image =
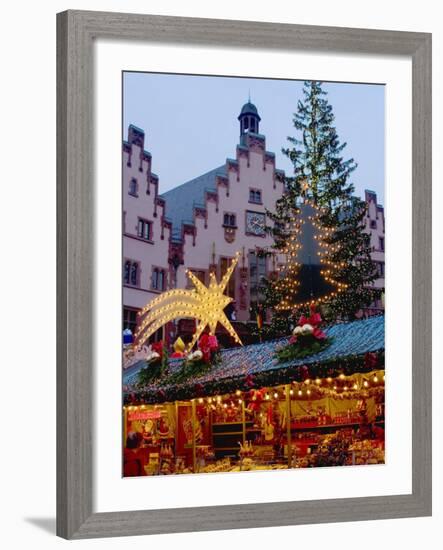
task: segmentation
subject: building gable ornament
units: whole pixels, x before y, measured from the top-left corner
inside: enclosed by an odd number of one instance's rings
[[[224,227],[224,235],[225,241],[230,244],[231,244],[235,241],[236,233],[236,228],[230,227]]]

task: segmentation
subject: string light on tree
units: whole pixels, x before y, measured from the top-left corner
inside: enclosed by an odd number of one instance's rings
[[[304,99],[299,102],[292,121],[299,136],[289,138],[290,146],[283,151],[293,163],[294,174],[285,178],[286,194],[276,203],[274,212],[268,212],[269,218],[275,222],[272,231],[278,252],[285,252],[288,258],[287,266],[280,271],[289,281],[267,279],[264,283],[265,291],[265,306],[275,311],[268,333],[273,336],[288,335],[299,312],[313,305],[324,304],[330,321],[339,318],[353,318],[362,307],[369,306],[378,296],[380,292],[371,285],[377,277],[376,265],[371,257],[370,235],[365,229],[366,203],[356,196],[350,177],[357,166],[353,159],[345,160],[343,153],[346,144],[339,141],[332,109],[320,82],[308,81],[304,85]],[[300,298],[304,278],[300,258],[295,252],[300,253],[299,232],[307,218],[317,232],[313,237],[319,248],[316,255],[321,265],[321,276],[330,290],[309,300]],[[303,205],[311,207],[314,213],[306,218],[299,214]],[[298,282],[292,282],[291,275],[298,269]]]

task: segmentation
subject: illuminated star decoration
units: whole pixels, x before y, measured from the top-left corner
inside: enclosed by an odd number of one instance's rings
[[[217,283],[215,275],[210,272],[210,280],[208,288],[190,271],[186,270],[186,274],[196,288],[192,290],[176,289],[167,291],[148,303],[138,314],[142,319],[136,332],[135,337],[136,345],[141,345],[163,325],[177,318],[193,318],[198,320],[198,326],[188,349],[190,351],[208,325],[211,336],[215,334],[216,327],[219,322],[225,328],[236,343],[242,345],[241,341],[224,312],[226,306],[234,299],[223,294],[239,259],[240,252],[237,252],[230,266],[224,275],[220,283]]]

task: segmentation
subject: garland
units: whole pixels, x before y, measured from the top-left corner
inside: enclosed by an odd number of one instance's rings
[[[149,384],[143,387],[139,386],[132,390],[128,388],[124,395],[124,404],[129,405],[170,402],[192,399],[196,397],[221,395],[237,391],[247,391],[267,387],[272,387],[293,382],[303,382],[310,379],[331,377],[335,378],[342,374],[348,376],[357,373],[367,373],[373,370],[384,370],[384,349],[377,352],[370,352],[363,355],[352,355],[345,357],[334,358],[327,361],[315,363],[308,365],[287,366],[277,369],[235,377],[221,378],[207,381],[203,384],[191,378],[176,384],[169,384],[165,382],[160,384]]]
[[[330,346],[333,340],[332,338],[328,338],[324,332],[319,327],[322,321],[320,314],[315,311],[315,305],[310,305],[310,315],[307,319],[303,314],[300,318],[287,345],[276,350],[276,356],[280,362],[286,362],[291,360],[300,359],[316,354]]]
[[[146,358],[147,367],[142,368],[138,375],[138,384],[141,386],[149,385],[155,381],[161,379],[167,371],[168,367],[168,354],[167,349],[162,340],[151,344],[151,353]]]
[[[201,358],[194,359],[189,357],[182,363],[182,367],[169,375],[164,382],[166,384],[173,384],[182,383],[188,381],[189,379],[196,378],[210,371],[212,367],[221,361],[220,353],[216,353],[211,356],[211,360],[208,362]]]
[[[221,361],[219,346],[217,337],[204,334],[200,338],[198,344],[199,349],[185,356],[183,351],[179,351],[182,347],[181,339],[179,338],[174,345],[173,358],[185,358],[178,368],[171,372],[168,362],[168,356],[166,348],[162,341],[151,345],[152,352],[146,359],[148,365],[139,372],[138,377],[137,387],[142,388],[150,385],[162,379],[162,385],[171,385],[183,383],[190,379],[198,377],[209,371],[217,364]]]
[[[316,354],[330,346],[333,340],[332,338],[327,338],[323,340],[318,340],[309,336],[305,336],[303,345],[296,345],[290,344],[276,350],[276,355],[280,362],[286,362],[297,359],[302,359],[314,354]]]

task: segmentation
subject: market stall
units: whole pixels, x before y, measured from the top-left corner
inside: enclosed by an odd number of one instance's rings
[[[337,324],[324,329],[328,342],[320,351],[297,358],[287,359],[288,339],[217,351],[205,357],[203,352],[186,357],[170,358],[159,347],[154,361],[139,360],[124,371],[124,475],[146,475],[230,471],[384,463],[384,318],[380,316],[364,320]]]

